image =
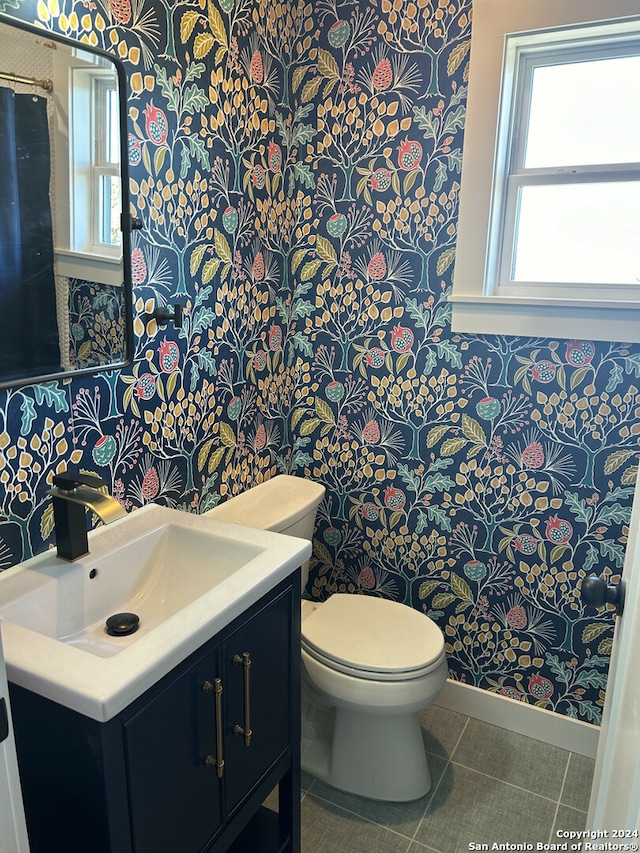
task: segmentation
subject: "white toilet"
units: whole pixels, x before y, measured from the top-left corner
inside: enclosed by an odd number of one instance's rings
[[[409,606],[373,596],[335,594],[323,603],[302,601],[303,718],[302,769],[337,788],[377,800],[407,801],[419,798],[429,790],[431,785],[418,713],[435,699],[445,683],[447,670],[443,634],[432,620]],[[325,490],[318,482],[281,474],[229,500],[205,514],[220,519],[312,540],[316,512]],[[307,584],[309,563],[302,566],[302,587]]]

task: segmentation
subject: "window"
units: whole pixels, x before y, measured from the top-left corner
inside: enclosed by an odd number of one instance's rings
[[[56,158],[55,177],[56,197],[67,202],[56,206],[60,213],[56,220],[55,234],[57,267],[61,275],[114,285],[122,285],[121,261],[122,257],[121,213],[120,124],[118,80],[112,65],[98,56],[89,62],[84,53],[54,69],[54,91],[58,94],[56,139],[60,137],[59,150],[65,152],[65,157]]]
[[[570,1],[554,6],[545,0],[533,4],[520,0],[475,0],[469,98],[461,188],[461,202],[453,301],[453,330],[462,331],[640,341],[640,18],[586,22],[582,20],[586,4],[595,16],[594,5]],[[629,11],[630,3],[614,0],[607,10]]]
[[[97,68],[74,68],[71,75],[70,165],[70,182],[72,199],[70,247],[74,252],[120,257],[119,140],[119,121],[117,85],[114,72],[107,73]]]
[[[110,252],[120,245],[121,240],[120,219],[120,152],[119,103],[115,77],[112,73],[106,77],[93,76],[93,104],[94,124],[96,131],[92,146],[94,154],[92,165],[92,188],[91,193],[95,199],[95,219],[93,225],[93,244],[99,251]]]

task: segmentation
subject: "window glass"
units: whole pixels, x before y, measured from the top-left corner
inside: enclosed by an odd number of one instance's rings
[[[107,130],[106,137],[107,144],[106,157],[106,163],[113,165],[118,165],[120,153],[119,111],[118,94],[115,88],[109,87],[106,94],[106,126]]]
[[[525,157],[524,168],[539,168],[611,163],[640,162],[640,56],[629,56],[534,67],[533,74]]]
[[[640,181],[527,186],[520,189],[514,257],[513,280],[523,282],[539,282],[625,284],[637,285],[640,280]]]
[[[94,192],[97,200],[94,244],[99,247],[118,246],[121,242],[120,217],[120,190],[119,171],[120,133],[117,91],[112,77],[96,76],[93,82],[93,109],[94,113],[92,125],[95,130],[96,137],[94,146],[95,156],[92,166],[95,184]]]
[[[120,216],[120,179],[109,175],[102,175],[99,183],[100,193],[100,209],[102,213],[99,225],[100,232],[99,239],[100,243],[111,245],[119,245],[121,241]]]

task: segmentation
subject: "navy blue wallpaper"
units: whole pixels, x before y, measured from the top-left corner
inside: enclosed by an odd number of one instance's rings
[[[75,279],[69,279],[69,341],[70,345],[69,361],[72,368],[85,369],[102,365],[122,362],[126,360],[126,345],[123,288]]]

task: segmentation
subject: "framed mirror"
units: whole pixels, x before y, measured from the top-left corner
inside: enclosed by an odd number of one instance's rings
[[[0,15],[0,161],[4,165],[0,186],[0,387],[26,384],[123,366],[132,359],[132,308],[130,264],[130,218],[122,200],[128,198],[125,71],[119,61],[104,52]]]

